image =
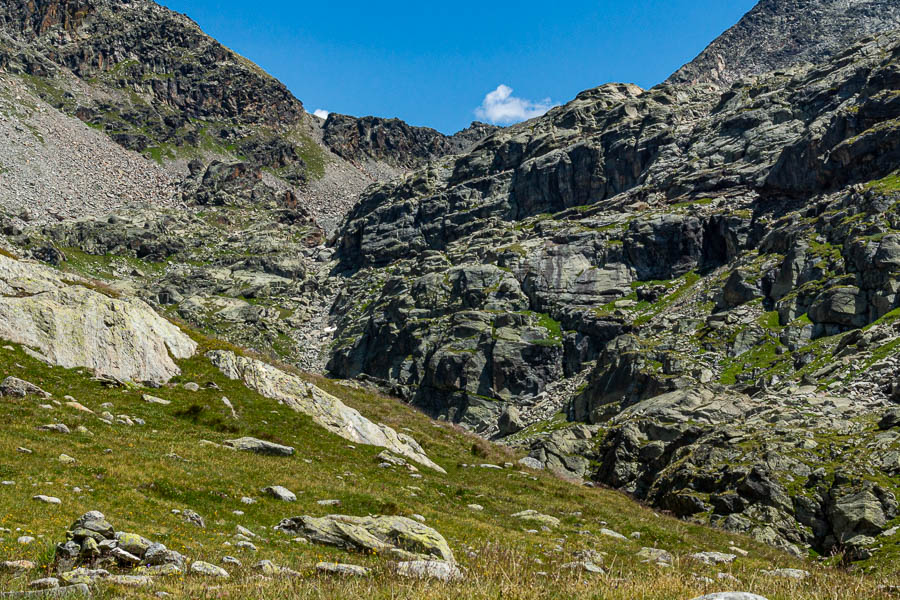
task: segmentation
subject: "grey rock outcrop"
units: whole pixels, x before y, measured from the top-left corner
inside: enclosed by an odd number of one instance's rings
[[[273,456],[289,457],[295,453],[295,448],[250,437],[244,437],[239,439],[223,441],[223,444],[238,450],[246,451],[258,454]]]
[[[713,83],[727,87],[740,78],[786,68],[802,62],[819,63],[833,57],[855,41],[866,36],[900,28],[900,7],[889,0],[762,0],[736,24],[711,43],[698,57],[675,72],[667,81],[671,83]]]
[[[0,255],[0,337],[32,348],[48,362],[68,368],[86,367],[99,374],[130,381],[164,383],[181,371],[171,358],[187,358],[193,355],[197,344],[176,326],[158,315],[150,306],[140,300],[113,297],[96,290],[91,282],[65,275],[41,264],[13,259]]]

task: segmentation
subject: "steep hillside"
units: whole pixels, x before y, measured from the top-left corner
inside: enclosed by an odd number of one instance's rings
[[[666,83],[713,83],[726,87],[741,77],[760,74],[788,67],[803,62],[818,63],[831,58],[859,39],[874,34],[900,28],[900,6],[892,0],[762,0],[735,25],[710,44],[698,57],[678,70],[668,79]]]
[[[46,103],[104,133],[125,149],[139,152],[182,176],[189,160],[239,160],[264,171],[276,187],[291,189],[330,231],[338,222],[364,187],[435,158],[465,149],[477,140],[471,134],[451,137],[394,120],[388,152],[365,151],[373,164],[359,164],[357,152],[348,152],[346,143],[323,128],[320,120],[309,115],[287,88],[254,64],[207,36],[194,22],[149,0],[14,0],[0,5],[0,71],[16,76]],[[368,121],[344,117],[345,126],[364,130]],[[34,184],[37,192],[55,191],[39,179]],[[75,189],[73,201],[89,191],[82,187]],[[163,190],[152,186],[146,192],[164,194]],[[57,169],[52,160],[45,165],[47,170]]]
[[[4,455],[16,458],[0,464],[0,585],[6,590],[87,584],[100,597],[197,597],[210,591],[236,598],[341,598],[363,594],[375,598],[523,598],[588,597],[668,599],[739,587],[778,597],[819,598],[887,597],[876,579],[860,584],[838,570],[810,566],[749,539],[661,516],[612,491],[581,487],[516,462],[517,454],[491,446],[448,424],[437,424],[403,404],[361,388],[269,364],[237,348],[171,325],[164,342],[178,348],[173,370],[151,385],[138,384],[140,370],[111,372],[121,361],[96,361],[110,350],[87,346],[60,368],[59,358],[31,339],[26,346],[4,341],[0,357],[0,402],[6,421],[0,441]],[[150,335],[141,343],[116,346],[119,357],[140,366],[142,347],[154,344],[159,327],[144,331],[141,320],[151,318],[146,305],[91,282],[36,264],[0,256],[0,309],[58,301],[85,315],[107,304],[131,311],[128,319],[77,319],[71,332],[43,329],[60,346],[77,342],[76,329],[102,338]],[[343,515],[338,527],[327,515]],[[26,294],[41,288],[45,299]]]
[[[34,94],[26,83],[13,76],[0,74],[0,153],[0,210],[12,217],[2,224],[9,233],[26,225],[18,216],[29,222],[45,222],[107,213],[128,206],[166,206],[172,204],[172,197],[177,185],[177,178],[157,164],[134,152],[124,150],[102,133],[92,129],[76,118],[63,115]]]

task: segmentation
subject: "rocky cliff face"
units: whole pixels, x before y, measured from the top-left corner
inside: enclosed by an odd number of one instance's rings
[[[849,548],[847,556],[866,557],[896,514],[895,484],[885,484],[898,437],[874,431],[873,424],[891,403],[900,271],[897,255],[900,88],[900,35],[892,32],[857,44],[816,66],[800,66],[743,80],[724,92],[714,85],[663,85],[647,91],[628,85],[609,85],[585,92],[539,119],[495,133],[452,162],[432,163],[399,181],[370,188],[348,217],[337,249],[342,291],[333,306],[338,328],[329,369],[338,376],[375,378],[435,416],[460,422],[486,436],[507,436],[547,467],[620,487],[678,514],[709,520],[792,550]],[[870,472],[846,474],[834,462],[842,443],[871,465]],[[545,421],[558,413],[584,425],[549,427]],[[876,518],[860,521],[857,514],[870,510]],[[822,425],[829,435],[804,434]]]
[[[448,155],[459,154],[499,128],[481,123],[476,123],[452,136],[447,136],[431,128],[413,127],[398,119],[385,119],[374,117],[356,118],[331,112],[324,125],[323,140],[326,146],[344,159],[358,163],[369,160],[382,162],[404,169],[416,167]]]
[[[818,63],[830,59],[852,43],[865,36],[900,28],[900,6],[892,0],[762,0],[738,23],[713,42],[695,59],[677,71],[668,79],[667,83],[713,83],[726,87],[741,77],[777,70],[802,62]]]

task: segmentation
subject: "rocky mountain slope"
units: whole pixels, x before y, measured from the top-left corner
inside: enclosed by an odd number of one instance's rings
[[[193,452],[178,436],[277,454],[292,446],[330,449],[341,486],[356,478],[346,451],[359,443],[390,449],[369,473],[381,504],[345,499],[362,514],[395,512],[381,492],[397,489],[439,506],[449,498],[468,499],[451,528],[483,527],[478,518],[492,493],[510,499],[548,491],[498,485],[548,471],[586,485],[584,489],[540,476],[559,498],[534,514],[511,502],[495,518],[504,524],[525,510],[542,545],[559,518],[572,520],[558,547],[593,533],[581,505],[607,502],[637,510],[622,496],[585,488],[611,486],[694,524],[674,526],[719,540],[750,540],[829,564],[862,561],[865,568],[892,575],[899,550],[900,380],[900,32],[889,32],[852,42],[862,30],[888,28],[897,17],[894,3],[827,1],[761,4],[713,48],[735,52],[712,77],[699,72],[649,90],[626,84],[604,84],[534,120],[501,130],[478,124],[454,136],[379,118],[311,117],[287,90],[256,67],[207,37],[190,20],[144,0],[37,0],[0,6],[0,63],[10,87],[0,98],[16,146],[0,152],[17,191],[29,176],[19,157],[64,165],[53,185],[61,188],[79,155],[40,141],[45,129],[97,140],[106,158],[94,170],[108,199],[92,201],[85,184],[46,197],[67,207],[56,216],[27,214],[42,206],[38,187],[25,205],[3,199],[2,248],[68,273],[2,289],[11,325],[0,336],[14,343],[2,358],[10,374],[65,395],[65,385],[113,403],[121,393],[130,412],[105,420],[133,422],[178,401],[144,444],[170,444],[178,457]],[[90,351],[89,337],[57,326],[49,314],[84,296],[92,300],[79,319],[109,327],[133,303],[182,325],[199,349],[154,369],[154,377],[102,372],[100,363],[56,360]],[[281,530],[344,547],[393,552],[377,521],[321,520],[322,511],[283,521]],[[435,417],[502,443],[533,472],[491,463],[473,473],[466,464],[497,451],[446,423],[435,423],[371,391],[375,386]],[[161,501],[189,506],[195,492],[173,484],[174,472],[162,483],[127,480],[156,509]],[[238,498],[248,484],[286,498],[286,492],[256,478],[273,465],[254,462],[252,474],[234,471],[227,497]],[[784,50],[745,57],[735,33],[785,42]],[[808,597],[848,597],[831,572],[805,584]],[[624,550],[629,565],[680,564],[661,555],[656,545]],[[101,382],[45,368],[40,361],[97,369]],[[652,583],[645,597],[688,597],[688,587]],[[601,555],[580,553],[568,568],[590,573]],[[206,382],[196,409],[180,377]],[[30,406],[21,410],[24,437],[44,414]],[[297,372],[279,361],[354,382],[346,385]],[[235,469],[207,446],[195,461]],[[78,352],[62,353],[51,335],[68,332]],[[316,433],[308,445],[293,428],[307,419]],[[418,480],[382,483],[379,468]],[[463,473],[481,486],[475,496],[453,478]],[[44,482],[53,479],[34,464],[25,476]],[[601,522],[603,543],[624,543]],[[97,505],[84,502],[59,528]],[[785,597],[778,584],[760,583],[760,590]],[[407,459],[432,471],[421,481]],[[383,428],[365,414],[393,415]],[[253,406],[253,418],[238,422],[242,406]],[[182,554],[209,556],[184,541]],[[487,598],[501,593],[486,573]],[[857,19],[831,18],[841,6]],[[833,24],[812,36],[812,22]],[[689,559],[684,577],[700,576]],[[543,597],[537,584],[522,597]]]
[[[331,112],[324,124],[324,142],[328,148],[346,160],[357,162],[369,160],[384,162],[402,169],[415,167],[448,155],[460,153],[500,128],[475,121],[470,127],[449,137],[431,128],[412,127],[398,119],[385,119],[373,117],[356,118]]]
[[[665,85],[646,91],[630,85],[609,85],[588,91],[546,116],[496,133],[450,164],[433,163],[398,182],[370,188],[348,217],[337,251],[341,292],[334,306],[338,329],[329,368],[337,377],[372,377],[434,416],[462,423],[486,436],[505,436],[531,426],[513,439],[542,464],[626,490],[669,510],[754,535],[797,553],[845,551],[847,558],[871,557],[897,515],[893,460],[897,433],[874,427],[895,395],[898,291],[897,232],[900,103],[900,35],[891,33],[862,41],[821,65],[797,67],[744,80],[723,93],[715,85]],[[840,443],[871,467],[848,476],[835,461]],[[566,428],[541,422],[559,412],[588,425]]]
[[[125,149],[139,152],[183,176],[190,159],[241,161],[265,171],[276,187],[287,188],[306,200],[326,227],[332,228],[366,185],[433,158],[460,151],[479,139],[472,131],[489,132],[485,126],[450,138],[432,130],[411,127],[399,121],[390,121],[389,152],[364,151],[373,164],[359,164],[357,150],[349,151],[344,134],[324,128],[283,85],[254,64],[208,37],[190,18],[173,12],[149,0],[14,0],[0,5],[0,71],[19,77],[44,102],[102,132]],[[342,117],[343,126],[364,131],[373,121]],[[72,194],[73,204],[81,200],[81,189]],[[165,196],[162,189],[152,188],[155,195]],[[38,192],[45,190],[38,179]],[[153,171],[152,165],[139,170]]]
[[[25,81],[7,74],[0,74],[0,137],[4,142],[0,147],[0,210],[12,218],[7,227],[21,228],[25,222],[45,222],[103,214],[129,206],[170,206],[179,178],[158,164],[132,151],[126,151],[101,132],[95,131],[76,118],[62,114],[36,95]]]
[[[286,597],[344,598],[362,593],[377,598],[515,598],[596,597],[694,598],[738,586],[773,596],[785,588],[797,597],[850,599],[843,589],[888,598],[876,579],[861,583],[840,570],[816,568],[751,539],[662,516],[613,491],[578,486],[535,468],[518,453],[492,446],[446,423],[438,424],[401,403],[349,382],[340,383],[296,371],[160,318],[145,303],[93,281],[31,261],[0,255],[0,323],[20,323],[20,331],[0,329],[0,404],[7,422],[0,436],[0,451],[13,458],[0,464],[0,588],[11,597],[199,597],[211,589],[234,598]],[[38,304],[61,303],[74,315],[57,323],[13,321],[7,311],[34,316],[47,313]]]
[[[900,6],[892,0],[762,0],[734,26],[714,41],[695,59],[678,70],[668,79],[666,83],[713,83],[726,87],[742,77],[774,71],[802,62],[819,63],[832,58],[858,39],[865,36],[900,28]]]

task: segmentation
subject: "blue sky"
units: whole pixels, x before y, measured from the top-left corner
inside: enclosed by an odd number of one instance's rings
[[[311,112],[320,109],[359,116],[398,117],[414,125],[429,126],[451,134],[477,118],[505,122],[538,113],[549,105],[564,103],[583,90],[612,81],[625,81],[648,87],[660,82],[735,22],[755,4],[757,0],[577,0],[497,2],[463,0],[449,1],[320,2],[223,0],[162,0],[163,4],[194,19],[208,33],[283,81]]]

